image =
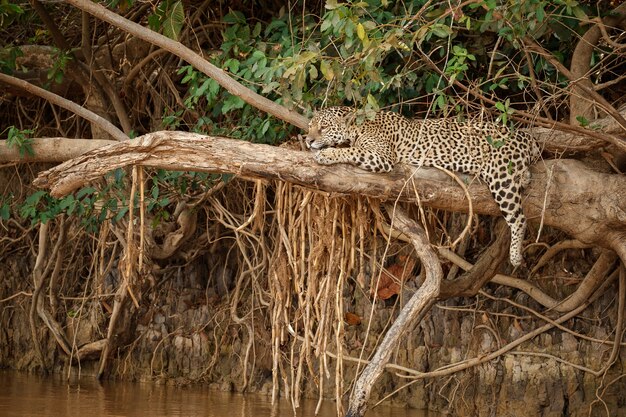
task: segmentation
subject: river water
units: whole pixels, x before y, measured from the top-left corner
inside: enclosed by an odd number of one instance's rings
[[[57,377],[41,377],[0,370],[0,417],[32,417],[46,416],[71,417],[192,417],[196,416],[209,417],[289,417],[295,415],[289,402],[282,400],[272,406],[270,397],[253,394],[239,394],[219,392],[196,386],[182,388],[145,383],[135,383],[115,381],[105,381],[101,383],[87,377],[77,382],[69,382]],[[367,413],[367,417],[426,417],[430,414],[414,410],[386,407],[379,407]],[[304,399],[295,416],[314,416],[316,401]],[[322,405],[318,417],[336,417],[336,409],[333,402],[327,401]]]

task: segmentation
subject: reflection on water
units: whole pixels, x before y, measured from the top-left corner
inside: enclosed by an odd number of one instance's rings
[[[176,417],[190,417],[194,416],[213,417],[263,417],[294,416],[290,403],[282,400],[272,407],[269,397],[252,394],[237,394],[214,391],[197,386],[182,388],[150,384],[107,381],[100,383],[88,378],[72,383],[53,377],[42,378],[35,376],[0,370],[0,417],[32,416],[123,417],[157,417],[161,416]],[[425,413],[413,410],[379,407],[367,414],[367,417],[427,417]],[[314,416],[316,401],[306,400],[297,411],[296,416]],[[319,417],[336,417],[336,411],[334,403],[327,401],[320,409]]]

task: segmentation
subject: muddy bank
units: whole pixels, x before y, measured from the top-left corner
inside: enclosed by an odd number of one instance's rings
[[[289,398],[297,403],[301,397],[345,399],[357,372],[358,358],[367,359],[403,303],[419,283],[420,265],[406,261],[413,256],[409,245],[387,239],[376,227],[377,214],[365,200],[330,198],[283,184],[262,186],[234,181],[211,195],[197,211],[196,228],[174,255],[162,259],[146,258],[131,279],[131,292],[111,339],[116,341],[102,372],[105,378],[150,381],[171,384],[202,384],[225,391],[258,392]],[[376,384],[372,400],[386,398],[388,404],[441,411],[460,416],[564,416],[616,415],[626,403],[621,356],[606,372],[597,374],[611,358],[618,311],[616,279],[605,293],[574,318],[491,360],[455,373],[446,373],[447,366],[486,356],[560,316],[540,306],[524,292],[501,285],[489,284],[480,296],[441,301],[401,342],[391,360],[396,367],[388,370]],[[43,290],[42,306],[59,325],[70,350],[66,352],[41,317],[36,317],[36,332],[48,372],[95,375],[102,370],[97,342],[107,339],[119,289],[128,278],[124,247],[128,224],[107,224],[90,234],[77,222],[52,220],[49,225],[50,247],[54,245],[62,227],[66,227],[58,276]],[[0,366],[37,372],[42,370],[29,325],[34,268],[38,247],[38,227],[7,223],[0,265]],[[600,254],[592,249],[565,249],[531,278],[526,268],[516,272],[559,300],[572,293]],[[491,240],[492,219],[482,219],[464,245],[464,256],[472,261]],[[446,225],[453,233],[465,218],[434,212],[427,214],[433,225]],[[411,270],[397,287],[376,285],[378,277],[392,274],[402,268]],[[153,245],[164,245],[168,234],[180,230],[172,220],[153,227],[163,235],[153,238]],[[444,242],[444,233],[431,225],[431,240]],[[541,255],[530,250],[530,263]],[[543,240],[559,238],[544,232]],[[452,274],[454,267],[446,263],[446,273]],[[80,348],[94,346],[86,355]]]

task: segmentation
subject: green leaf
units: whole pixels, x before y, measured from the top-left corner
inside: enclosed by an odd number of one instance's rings
[[[537,19],[540,23],[544,21],[545,17],[545,12],[543,6],[543,4],[539,4],[535,14]]]
[[[226,23],[235,24],[245,24],[246,20],[245,21],[245,17],[242,12],[236,11],[232,11],[230,12],[224,16],[222,20]]]
[[[122,219],[126,214],[129,210],[128,207],[122,207],[113,218],[113,222],[115,223]]]
[[[588,20],[588,16],[587,15],[581,7],[577,6],[571,8],[574,15],[575,16],[582,21],[585,22]]]
[[[0,219],[7,221],[10,217],[10,205],[6,202],[0,206]]]
[[[244,107],[245,103],[242,99],[236,96],[232,95],[231,95],[226,98],[226,100],[224,100],[222,108],[222,114],[225,114],[235,109],[240,109]]]
[[[257,22],[253,30],[252,34],[252,38],[258,38],[260,34],[262,29],[261,24],[260,22]]]
[[[59,204],[59,208],[62,210],[66,210],[67,209],[74,204],[75,204],[76,201],[73,195],[70,194],[61,200]]]
[[[35,205],[40,201],[41,197],[45,195],[47,191],[39,190],[41,191],[37,191],[26,198],[25,203],[28,205],[34,206]]]
[[[585,127],[589,125],[589,120],[587,119],[583,116],[576,116],[576,120],[579,122],[580,126]]]
[[[86,196],[95,192],[97,190],[93,187],[85,187],[81,189],[76,193],[76,199],[79,200]]]
[[[181,0],[179,0],[172,4],[172,5],[167,12],[165,20],[163,22],[163,35],[174,40],[178,40],[182,27],[185,18],[183,4]]]
[[[441,38],[446,38],[450,36],[453,33],[451,28],[445,25],[437,23],[436,23],[431,26],[430,27],[430,32],[431,32],[435,35]]]

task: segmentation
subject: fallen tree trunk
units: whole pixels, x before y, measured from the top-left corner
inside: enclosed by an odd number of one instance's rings
[[[434,208],[465,212],[469,208],[464,192],[455,182],[439,171],[428,168],[400,167],[385,175],[365,172],[347,165],[321,166],[315,163],[310,153],[228,139],[181,132],[157,132],[145,135],[131,142],[120,143],[96,149],[41,173],[35,183],[39,187],[49,187],[53,196],[63,196],[100,177],[110,170],[131,165],[139,165],[174,170],[232,173],[247,179],[282,180],[322,191],[334,193],[357,194],[384,200],[416,201],[416,192],[422,205]],[[525,192],[524,209],[530,221],[563,230],[582,242],[615,250],[622,260],[626,260],[624,241],[626,234],[626,180],[624,176],[601,173],[591,170],[582,163],[574,160],[551,160],[538,163],[532,169],[532,183]],[[468,187],[474,210],[478,214],[499,215],[499,211],[486,186],[472,179]]]

